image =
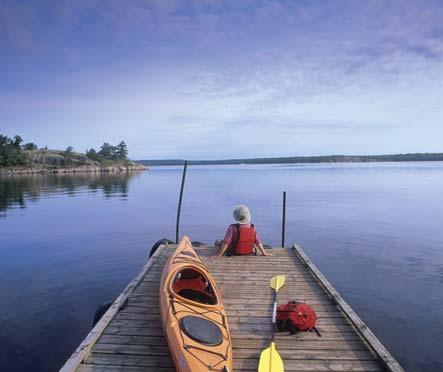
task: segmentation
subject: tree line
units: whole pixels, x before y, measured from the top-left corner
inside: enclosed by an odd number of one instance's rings
[[[196,160],[188,161],[188,165],[217,165],[262,164],[286,164],[309,163],[337,163],[360,162],[399,162],[422,161],[443,161],[443,153],[409,153],[407,154],[377,155],[341,155],[319,156],[291,157],[265,158],[234,159],[218,160]],[[164,160],[139,160],[138,163],[150,166],[166,166],[183,165],[185,160],[179,159],[168,159]]]
[[[73,147],[69,146],[63,151],[51,151],[58,157],[53,159],[50,155],[46,155],[49,150],[45,147],[39,150],[38,146],[32,142],[24,143],[22,137],[16,134],[13,138],[0,134],[0,167],[30,166],[34,163],[42,163],[46,165],[62,166],[76,164],[85,164],[86,158],[93,161],[106,164],[117,161],[128,161],[128,149],[126,143],[122,140],[115,146],[105,142],[98,151],[92,148],[86,151],[85,155],[80,154],[75,152]],[[40,153],[40,156],[36,156],[35,152]]]
[[[30,142],[23,145],[23,138],[17,135],[11,138],[0,134],[0,166],[13,166],[28,165],[30,160],[24,151],[25,150],[33,150],[38,148],[34,143]]]
[[[126,143],[123,140],[115,146],[105,142],[101,147],[99,151],[97,151],[93,148],[86,151],[86,156],[90,159],[96,161],[102,162],[106,160],[111,161],[124,160],[128,160],[128,151]]]

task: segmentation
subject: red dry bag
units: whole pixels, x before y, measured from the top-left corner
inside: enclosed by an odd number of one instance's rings
[[[277,311],[277,329],[280,331],[286,330],[295,333],[301,331],[308,331],[315,330],[315,328],[317,317],[315,312],[312,307],[307,304],[294,301],[290,301],[287,304],[278,306]]]

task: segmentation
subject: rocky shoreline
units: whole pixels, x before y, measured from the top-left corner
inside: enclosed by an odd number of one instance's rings
[[[91,165],[71,167],[57,168],[42,167],[10,168],[0,168],[0,176],[14,175],[31,174],[65,174],[94,172],[95,173],[101,172],[106,173],[119,173],[123,172],[144,171],[148,169],[148,167],[139,163],[134,165],[126,165],[100,166]]]

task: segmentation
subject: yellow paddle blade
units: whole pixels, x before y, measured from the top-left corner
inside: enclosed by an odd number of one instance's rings
[[[278,352],[275,347],[275,343],[271,342],[270,346],[266,349],[261,352],[259,363],[258,372],[284,372],[284,365],[282,360]]]
[[[274,289],[277,292],[285,283],[285,279],[286,279],[285,275],[281,275],[273,277],[272,277],[270,281],[270,287]]]

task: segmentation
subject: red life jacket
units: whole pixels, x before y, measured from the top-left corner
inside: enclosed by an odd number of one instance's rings
[[[294,301],[289,301],[287,304],[278,306],[277,311],[277,327],[279,331],[287,330],[293,333],[300,331],[308,331],[315,330],[315,328],[317,317],[315,312],[312,307],[307,304]]]
[[[240,255],[252,255],[256,237],[256,231],[254,225],[252,224],[248,227],[243,227],[242,228],[240,224],[236,224],[236,230],[238,234],[238,239],[235,245],[235,254]]]

